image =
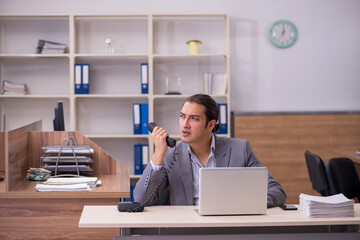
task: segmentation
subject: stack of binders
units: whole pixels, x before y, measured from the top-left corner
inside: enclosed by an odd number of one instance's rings
[[[149,120],[148,113],[148,103],[137,103],[133,104],[133,124],[134,128],[133,133],[137,135],[138,134],[148,134],[147,125]]]
[[[25,95],[27,91],[27,85],[25,84],[19,84],[13,83],[9,81],[5,80],[3,80],[2,85],[2,94],[5,95]]]
[[[299,198],[300,200],[300,211],[307,216],[320,218],[321,217],[354,217],[354,201],[345,197],[342,193],[326,197],[318,196],[313,196],[304,194],[300,194]]]
[[[62,43],[53,42],[45,40],[41,40],[41,38],[38,42],[37,53],[40,54],[62,54],[64,53],[66,49],[66,45]]]
[[[90,64],[75,64],[75,88],[75,94],[89,94],[90,73]]]

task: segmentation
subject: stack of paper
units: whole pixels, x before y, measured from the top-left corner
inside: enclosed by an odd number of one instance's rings
[[[35,188],[36,190],[41,192],[58,191],[91,191],[93,190],[89,187],[94,187],[101,184],[101,181],[96,178],[98,177],[81,177],[77,178],[50,178],[45,182],[42,184],[37,184]]]
[[[312,217],[354,217],[354,200],[346,198],[343,194],[339,194],[331,196],[326,197],[306,195],[307,194],[300,194],[299,198],[300,200],[300,211],[306,215]]]
[[[3,80],[2,85],[2,94],[7,95],[25,95],[27,91],[27,85],[25,84],[19,84],[15,83],[5,80]]]
[[[41,40],[41,38],[38,42],[37,53],[40,54],[61,54],[65,52],[66,46],[65,44],[61,43],[53,42],[45,40]]]
[[[67,185],[84,183],[88,184],[88,186],[94,187],[102,183],[101,182],[101,181],[96,178],[98,177],[78,177],[72,178],[66,177],[60,178],[62,177],[57,177],[55,178],[50,178],[43,184],[54,185]]]
[[[64,191],[92,191],[92,189],[85,183],[80,183],[82,184],[78,184],[60,185],[51,185],[41,184],[37,184],[35,188],[37,191],[44,192]]]

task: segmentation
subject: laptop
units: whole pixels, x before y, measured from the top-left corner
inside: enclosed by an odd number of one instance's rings
[[[266,214],[267,206],[267,195],[268,171],[266,167],[232,167],[222,168],[201,168],[199,178],[199,204],[197,212],[201,215],[239,215],[262,214]]]

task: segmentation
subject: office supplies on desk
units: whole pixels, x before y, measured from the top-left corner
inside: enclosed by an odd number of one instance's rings
[[[51,185],[41,184],[37,184],[35,188],[37,191],[44,192],[49,192],[68,191],[92,191],[92,189],[85,183],[81,183],[77,184],[73,184],[69,185],[70,184],[64,185]]]
[[[41,161],[44,163],[49,163],[47,164],[56,163],[58,160],[58,164],[66,164],[71,163],[74,161],[74,157],[72,156],[59,156],[61,157],[53,156],[41,156]],[[77,156],[77,159],[78,163],[92,163],[93,161],[94,160],[87,156]]]
[[[253,214],[266,214],[267,206],[268,171],[266,167],[233,167],[229,168],[200,168],[199,185],[199,204],[198,213],[201,215],[230,215]]]
[[[325,196],[313,196],[305,194],[299,194],[300,206],[300,211],[307,216],[319,218],[322,217],[354,217],[354,200],[346,198],[342,193],[330,196],[323,197]]]
[[[85,183],[89,186],[92,187],[96,187],[97,185],[101,185],[101,180],[97,180],[99,179],[96,177],[61,177],[53,178],[51,177],[47,179],[47,181],[43,183],[45,184],[52,185],[70,185],[74,184]]]
[[[27,176],[26,174],[27,179],[37,181],[44,181],[48,179],[51,175],[51,171],[47,170],[43,168],[30,168],[27,172]]]
[[[41,157],[41,167],[50,171],[51,171],[54,176],[64,176],[62,175],[75,176],[85,175],[87,176],[93,174],[92,162],[91,158],[89,161],[90,156],[94,153],[94,149],[89,146],[85,145],[78,145],[74,137],[70,136],[69,138],[64,138],[62,145],[46,146],[42,147],[43,153],[46,155]],[[60,175],[57,173],[61,173]],[[79,158],[77,157],[82,156]]]

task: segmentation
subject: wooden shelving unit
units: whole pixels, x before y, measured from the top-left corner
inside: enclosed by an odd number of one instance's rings
[[[64,101],[65,117],[65,131],[79,131],[110,153],[118,162],[130,163],[130,173],[133,173],[133,145],[137,143],[149,144],[151,154],[153,150],[152,139],[145,135],[133,135],[132,112],[132,103],[149,103],[149,119],[166,128],[171,135],[179,138],[178,117],[182,102],[190,95],[204,92],[203,72],[226,73],[230,85],[229,52],[229,17],[224,14],[197,14],[159,15],[138,15],[0,15],[0,80],[7,80],[17,83],[26,83],[29,89],[27,96],[0,95],[0,117],[1,128],[6,121],[6,130],[13,129],[42,118],[44,131],[52,131],[53,110],[59,100]],[[90,63],[90,95],[78,95],[74,93],[74,63]],[[68,46],[65,54],[35,54],[38,39],[54,41],[64,43]],[[181,95],[175,96],[165,95],[164,79],[167,75],[181,77]],[[149,94],[141,94],[140,65],[143,61],[149,64]],[[190,55],[186,43],[190,39],[199,39],[203,42],[197,55]],[[226,94],[213,96],[218,103],[228,103],[228,136],[230,136],[230,98],[228,90]],[[105,41],[106,37],[111,37],[115,51],[112,55],[105,52]]]

